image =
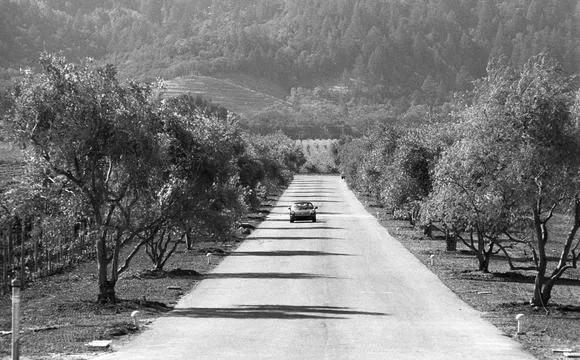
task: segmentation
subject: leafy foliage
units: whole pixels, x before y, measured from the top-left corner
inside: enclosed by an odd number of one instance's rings
[[[553,286],[566,270],[578,267],[580,239],[576,236],[580,225],[580,178],[580,140],[578,124],[578,78],[566,74],[557,62],[544,54],[532,58],[521,68],[513,68],[500,58],[489,63],[487,76],[476,82],[472,98],[454,105],[457,110],[449,114],[449,121],[433,123],[429,111],[423,114],[432,123],[421,131],[408,130],[391,137],[384,127],[377,127],[366,137],[348,142],[340,149],[340,162],[347,179],[355,189],[369,193],[395,212],[404,213],[413,224],[420,213],[423,226],[437,222],[474,252],[481,271],[487,271],[492,256],[500,251],[505,254],[512,269],[536,270],[535,288],[531,303],[537,306],[545,305],[550,299]],[[570,230],[566,238],[559,240],[563,248],[557,261],[549,273],[546,246],[551,241],[549,224],[557,212],[570,217]],[[533,260],[529,266],[514,266],[508,250],[515,245],[523,245],[532,250]]]
[[[99,66],[89,61],[76,65],[68,63],[64,58],[46,54],[41,57],[42,72],[28,74],[14,92],[13,105],[3,118],[2,131],[11,140],[24,146],[27,170],[20,185],[3,195],[3,217],[15,216],[42,224],[47,234],[43,246],[49,246],[50,233],[60,237],[77,222],[82,222],[95,245],[99,288],[99,300],[105,302],[115,301],[115,286],[121,273],[129,267],[131,258],[144,247],[157,269],[161,270],[180,242],[201,236],[224,237],[231,233],[249,201],[246,194],[287,184],[305,160],[301,151],[286,135],[252,136],[242,134],[235,117],[220,108],[190,96],[184,96],[163,100],[156,98],[152,86],[136,82],[120,83],[113,65]],[[121,258],[121,250],[133,245],[126,258]],[[260,164],[262,170],[251,172],[254,164]]]

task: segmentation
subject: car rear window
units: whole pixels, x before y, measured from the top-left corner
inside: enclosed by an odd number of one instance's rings
[[[292,205],[293,208],[297,210],[302,210],[313,209],[313,204],[309,203],[296,203]]]

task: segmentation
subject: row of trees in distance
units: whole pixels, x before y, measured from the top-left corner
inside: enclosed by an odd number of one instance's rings
[[[578,77],[565,74],[557,62],[543,54],[532,58],[522,67],[514,68],[499,60],[490,62],[485,77],[476,82],[472,95],[458,103],[449,115],[420,128],[402,130],[388,126],[378,126],[362,138],[343,141],[339,153],[340,167],[352,187],[373,196],[381,203],[414,223],[429,229],[435,224],[473,251],[478,260],[479,270],[488,271],[491,257],[499,252],[506,256],[512,269],[535,271],[535,284],[531,304],[539,307],[548,303],[554,285],[568,269],[577,268],[580,257],[580,240],[577,232],[580,227],[580,97]],[[532,256],[523,263],[514,262],[509,252],[518,247],[530,252]],[[569,231],[557,239],[552,223],[564,219]],[[549,251],[557,245],[559,254],[554,262],[549,263]]]
[[[79,65],[69,63],[62,57],[45,54],[40,59],[41,71],[28,73],[13,90],[1,123],[2,137],[24,147],[26,170],[19,183],[2,195],[1,225],[8,227],[15,217],[41,225],[46,241],[42,246],[50,246],[49,235],[62,236],[66,229],[82,222],[95,247],[98,277],[98,301],[111,303],[116,299],[115,288],[119,275],[129,267],[131,259],[144,248],[157,269],[162,268],[177,246],[198,236],[226,236],[235,226],[248,207],[259,205],[259,197],[274,187],[286,185],[305,160],[301,149],[291,140],[280,133],[261,136],[242,133],[235,117],[223,111],[212,111],[212,106],[200,106],[199,101],[187,95],[165,99],[159,98],[156,86],[132,81],[125,83],[118,80],[115,67],[109,65],[101,66],[87,60]]]

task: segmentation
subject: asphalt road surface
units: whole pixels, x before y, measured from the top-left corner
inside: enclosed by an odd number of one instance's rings
[[[104,355],[102,359],[419,359],[534,359],[515,342],[482,319],[479,313],[460,300],[388,233],[364,208],[340,178],[335,176],[297,176],[268,217],[239,248],[216,268],[191,292],[182,298],[173,312],[154,321],[146,331],[114,353]],[[319,207],[318,222],[289,222],[287,206],[291,201],[309,199]]]

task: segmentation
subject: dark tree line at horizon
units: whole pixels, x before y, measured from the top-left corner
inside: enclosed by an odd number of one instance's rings
[[[580,62],[579,7],[575,0],[439,0],[417,1],[342,0],[332,1],[300,0],[246,0],[242,1],[208,0],[184,1],[150,0],[101,0],[97,1],[33,0],[13,0],[0,3],[0,62],[5,78],[21,66],[34,63],[40,50],[61,51],[71,59],[91,56],[116,65],[122,75],[141,78],[169,78],[197,73],[210,74],[244,73],[270,80],[288,91],[294,87],[314,87],[321,84],[345,84],[351,90],[346,96],[360,103],[381,103],[397,99],[417,103],[439,103],[445,101],[451,92],[469,88],[472,81],[485,75],[485,67],[490,57],[504,56],[512,66],[522,66],[531,56],[547,51],[559,61],[567,72],[576,74]]]

